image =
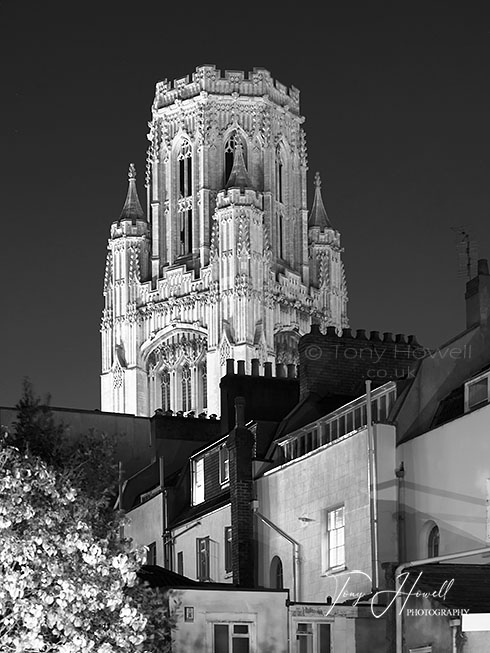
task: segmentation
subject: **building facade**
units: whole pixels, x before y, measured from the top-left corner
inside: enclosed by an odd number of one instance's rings
[[[104,284],[105,305],[102,318],[102,357],[101,398],[102,410],[150,415],[158,408],[171,411],[220,413],[218,387],[228,359],[243,360],[248,373],[254,358],[264,363],[298,364],[298,339],[309,330],[312,321],[339,329],[347,327],[347,294],[339,234],[330,223],[322,200],[319,174],[315,178],[315,195],[310,213],[307,202],[307,150],[299,104],[299,91],[274,81],[266,70],[256,69],[249,73],[225,71],[224,75],[213,66],[201,66],[188,78],[157,84],[150,125],[146,180],[147,195],[146,216],[138,198],[134,165],[130,167],[128,195],[121,215],[111,226]]]

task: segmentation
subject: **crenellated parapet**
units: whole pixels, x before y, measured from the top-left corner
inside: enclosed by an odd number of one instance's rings
[[[220,71],[213,65],[204,65],[196,68],[195,72],[182,78],[171,81],[166,80],[156,83],[155,95],[153,106],[156,110],[174,103],[178,100],[182,101],[202,94],[206,95],[233,95],[257,97],[264,97],[299,114],[299,103],[300,91],[293,86],[288,87],[273,79],[269,71],[259,68],[254,68],[251,72],[237,71]]]

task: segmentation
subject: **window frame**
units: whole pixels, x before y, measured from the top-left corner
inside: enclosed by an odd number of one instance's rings
[[[232,557],[233,553],[232,548],[232,527],[227,525],[224,529],[224,560],[225,574],[229,574],[232,573]]]
[[[210,581],[210,539],[209,535],[204,537],[196,538],[196,579],[202,582]],[[205,557],[201,559],[201,557],[204,552]]]
[[[306,639],[306,649],[307,653],[331,653],[333,646],[333,634],[332,629],[333,621],[321,621],[317,619],[309,620],[304,618],[298,618],[293,621],[293,629],[295,645],[294,650],[295,653],[301,653],[300,640]],[[325,625],[328,629],[328,649],[321,648],[321,627]],[[300,630],[298,626],[306,626],[310,629]]]
[[[219,446],[219,482],[222,487],[229,485],[230,479],[229,451],[225,443]]]
[[[246,639],[248,642],[248,653],[255,653],[255,648],[254,644],[255,640],[255,623],[247,619],[238,620],[236,619],[214,620],[210,623],[211,629],[211,649],[212,653],[233,653],[233,640],[241,640]],[[226,650],[216,648],[216,628],[226,628],[227,630],[228,641],[226,646]],[[248,627],[246,633],[233,632],[236,627],[244,627]]]
[[[464,389],[464,409],[465,413],[473,411],[486,405],[490,402],[490,371],[487,371],[467,381],[466,381]],[[486,399],[480,401],[476,403],[470,405],[470,388],[485,379],[486,380],[487,390]]]
[[[340,571],[346,568],[345,533],[346,522],[345,515],[345,504],[341,504],[328,508],[325,512],[324,533],[325,541],[324,554],[326,563],[324,566],[325,572],[333,572]],[[337,528],[329,528],[330,518],[331,515],[333,520],[335,514],[342,509],[342,517],[343,525]],[[343,551],[342,561],[332,564],[332,552],[340,549]],[[332,532],[342,533],[341,538],[343,543],[334,546]]]
[[[192,503],[194,506],[203,503],[205,500],[205,489],[204,466],[204,456],[202,456],[191,460],[192,488]]]

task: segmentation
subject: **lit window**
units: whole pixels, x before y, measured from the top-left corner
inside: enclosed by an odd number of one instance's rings
[[[206,581],[210,580],[210,542],[209,537],[196,538],[196,575],[198,580],[202,581]]]
[[[327,567],[330,569],[345,565],[345,523],[344,508],[343,506],[327,512],[327,540],[328,558]]]
[[[489,393],[488,372],[486,374],[466,383],[465,388],[465,410],[468,411],[488,403],[489,399]]]
[[[213,653],[250,653],[250,641],[251,637],[250,628],[250,624],[246,623],[215,623],[213,631]]]
[[[228,573],[232,571],[232,526],[227,526],[229,527],[225,527],[224,533],[224,537],[225,563],[225,572]]]
[[[205,497],[204,494],[204,458],[200,458],[193,461],[192,464],[193,486],[192,499],[193,497],[193,506],[203,502]]]
[[[439,542],[440,540],[439,529],[437,525],[434,525],[431,529],[428,536],[428,558],[439,557]]]
[[[225,484],[229,483],[229,453],[228,449],[226,445],[222,445],[219,449],[219,472],[220,484]]]

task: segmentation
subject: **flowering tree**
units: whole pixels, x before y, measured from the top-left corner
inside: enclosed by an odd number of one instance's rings
[[[144,550],[131,550],[129,543],[119,539],[120,516],[107,510],[107,496],[93,496],[86,490],[91,476],[91,459],[86,447],[73,446],[66,470],[62,469],[62,439],[49,414],[44,412],[41,420],[48,431],[55,428],[55,436],[43,441],[41,428],[34,433],[36,456],[32,455],[29,443],[29,422],[36,424],[39,412],[35,411],[22,422],[22,438],[16,433],[3,439],[0,443],[0,648],[3,653],[30,653],[36,651],[48,653],[121,653],[139,651],[164,653],[169,650],[171,623],[164,594],[137,582],[137,572],[144,560]],[[110,448],[102,441],[99,452],[106,453]]]

